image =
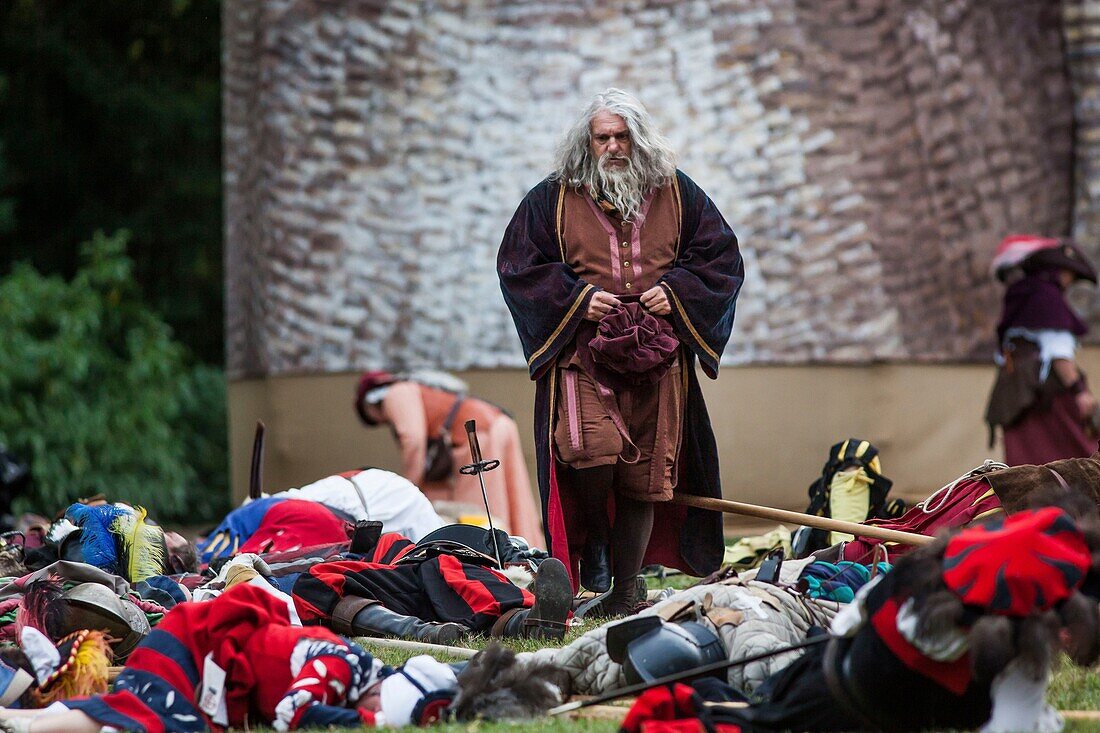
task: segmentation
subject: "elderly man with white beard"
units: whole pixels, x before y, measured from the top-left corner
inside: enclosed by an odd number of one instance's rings
[[[575,581],[596,592],[612,591],[602,606],[606,615],[628,614],[638,600],[638,577],[643,564],[661,564],[703,576],[719,567],[723,550],[720,514],[669,503],[676,492],[721,497],[716,446],[694,368],[696,357],[709,377],[716,379],[720,357],[730,334],[744,270],[735,235],[708,196],[675,165],[675,155],[641,103],[627,92],[612,88],[594,97],[558,147],[555,171],[526,195],[508,226],[498,254],[498,274],[536,386],[535,437],[544,523],[550,552],[569,567]],[[654,522],[656,504],[661,503],[659,522]]]

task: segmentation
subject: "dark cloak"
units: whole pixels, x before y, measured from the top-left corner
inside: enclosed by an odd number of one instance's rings
[[[536,380],[535,433],[539,485],[549,552],[567,565],[576,580],[576,564],[569,551],[570,544],[578,547],[583,537],[570,496],[559,492],[552,438],[557,373],[553,367],[562,348],[572,342],[596,287],[579,278],[565,261],[561,230],[565,185],[547,178],[527,194],[507,227],[496,262],[504,296],[515,323],[532,379]],[[669,319],[684,349],[685,410],[679,458],[676,493],[721,498],[717,447],[694,367],[696,357],[709,378],[717,378],[719,360],[733,326],[736,299],[744,279],[744,267],[735,236],[710,198],[684,173],[677,171],[673,184],[677,197],[680,234],[674,266],[657,281],[668,291],[672,312]],[[643,563],[674,567],[692,575],[704,576],[719,568],[724,551],[721,513],[667,503],[662,505]]]
[[[1045,270],[1027,275],[1007,288],[1004,296],[1002,316],[997,328],[998,344],[1003,344],[1006,331],[1012,328],[1066,330],[1079,337],[1087,332],[1087,325],[1075,314],[1066,301],[1064,292],[1058,283],[1053,280],[1056,275],[1055,271]]]

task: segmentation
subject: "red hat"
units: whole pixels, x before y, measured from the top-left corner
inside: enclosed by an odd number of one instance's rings
[[[1097,273],[1085,255],[1076,244],[1069,240],[1033,235],[1017,235],[1006,236],[999,245],[991,264],[991,270],[998,279],[1004,280],[1007,273],[1016,266],[1028,271],[1043,269],[1068,269],[1079,278],[1097,283]]]
[[[943,578],[945,583],[965,604],[986,609],[995,614],[1022,617],[1034,611],[1045,611],[1069,597],[1082,583],[1090,565],[1090,554],[1084,537],[1068,514],[1054,506],[1033,511],[1026,511],[962,531],[948,542],[945,552]]]
[[[373,426],[378,424],[377,421],[371,419],[366,411],[364,401],[368,393],[373,390],[393,383],[397,380],[391,373],[381,370],[375,370],[362,373],[357,389],[355,401],[355,409],[361,420],[367,425]]]

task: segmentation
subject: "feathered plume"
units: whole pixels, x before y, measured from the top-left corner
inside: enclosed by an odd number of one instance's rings
[[[548,662],[517,661],[515,652],[495,642],[474,657],[458,677],[459,691],[451,706],[458,721],[481,719],[492,721],[518,720],[538,717],[562,700],[562,688],[569,678],[562,668]]]
[[[66,510],[66,518],[81,527],[82,531],[80,540],[85,562],[111,573],[119,573],[119,560],[117,539],[111,530],[112,524],[127,510],[111,504],[92,506],[75,503]]]
[[[117,517],[111,527],[112,531],[121,537],[123,556],[121,565],[125,576],[132,584],[163,572],[166,552],[163,531],[159,526],[147,524],[145,520],[147,513],[145,509],[136,505],[132,511],[125,512]]]
[[[42,685],[30,695],[35,707],[45,707],[57,701],[106,693],[108,689],[108,674],[112,654],[110,645],[104,632],[81,630],[60,641],[59,648],[67,651],[67,656],[63,655],[60,668]]]
[[[23,596],[16,614],[15,629],[17,637],[21,634],[24,627],[33,627],[52,640],[58,639],[62,628],[63,618],[66,605],[63,601],[63,583],[55,577],[32,582],[25,588]]]

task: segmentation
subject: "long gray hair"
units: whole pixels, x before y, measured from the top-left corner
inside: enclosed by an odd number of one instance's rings
[[[554,178],[574,187],[583,187],[604,192],[621,212],[625,220],[634,220],[645,194],[668,183],[676,171],[676,156],[667,140],[661,133],[640,101],[629,93],[616,88],[609,88],[593,98],[579,118],[562,139],[556,150]],[[631,135],[632,151],[626,173],[613,179],[600,169],[599,161],[591,155],[591,121],[602,110],[620,116],[625,122]]]

